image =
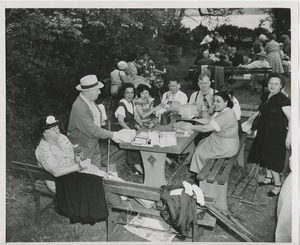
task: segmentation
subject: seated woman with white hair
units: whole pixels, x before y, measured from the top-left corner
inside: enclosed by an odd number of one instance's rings
[[[135,87],[136,88],[139,84],[143,84],[149,87],[150,88],[151,86],[147,80],[147,79],[144,78],[140,76],[129,74],[128,73],[128,64],[124,61],[119,61],[117,64],[117,68],[119,69],[116,69],[110,73],[111,79],[111,95],[114,96],[118,96],[118,91],[122,84],[127,83],[133,83]]]

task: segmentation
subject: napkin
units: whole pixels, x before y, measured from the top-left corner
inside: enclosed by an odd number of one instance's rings
[[[117,134],[119,139],[123,142],[127,143],[131,143],[134,139],[136,136],[136,131],[131,129],[123,129],[117,132]]]

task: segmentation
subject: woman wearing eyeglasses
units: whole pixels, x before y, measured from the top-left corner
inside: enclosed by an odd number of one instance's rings
[[[266,195],[271,197],[276,196],[280,193],[282,183],[280,174],[283,172],[285,164],[286,152],[287,148],[289,150],[291,146],[291,102],[289,98],[281,92],[285,84],[278,73],[273,73],[269,75],[268,88],[269,91],[261,96],[261,104],[259,107],[259,112],[254,113],[253,118],[257,116],[260,111],[260,117],[257,124],[257,134],[253,142],[248,158],[248,162],[259,163],[261,167],[266,167],[266,175],[264,180],[258,183],[259,186],[263,186],[270,185],[274,186],[272,190],[266,193]]]

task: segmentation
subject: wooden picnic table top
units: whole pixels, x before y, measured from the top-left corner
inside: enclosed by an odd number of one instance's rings
[[[161,147],[157,145],[151,146],[133,145],[130,143],[120,143],[120,148],[134,150],[163,153],[180,154],[184,151],[194,139],[197,135],[198,134],[197,132],[193,132],[193,134],[187,137],[179,136],[176,135],[177,143],[177,145],[171,146]],[[173,125],[174,122],[172,122],[168,125],[161,125],[157,124],[151,131],[166,132],[174,132]],[[137,134],[141,132],[142,131],[147,132],[148,130],[147,128],[143,128],[137,132]]]

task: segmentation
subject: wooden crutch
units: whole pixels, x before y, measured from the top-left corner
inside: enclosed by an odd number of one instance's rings
[[[109,172],[110,160],[110,146],[111,140],[112,139],[108,138],[108,143],[107,152],[108,150],[107,155],[107,167],[106,171],[107,173]],[[111,125],[109,119],[108,121],[108,129],[110,132],[111,128]]]

